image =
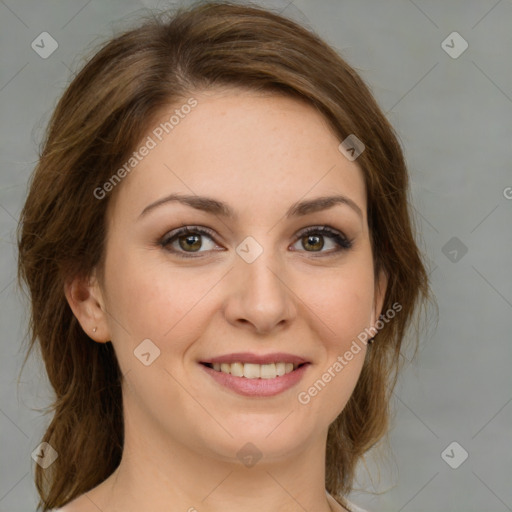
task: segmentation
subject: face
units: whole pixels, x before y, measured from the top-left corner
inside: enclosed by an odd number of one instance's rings
[[[345,356],[361,332],[373,325],[379,314],[384,290],[379,294],[374,275],[363,175],[356,162],[349,161],[338,150],[339,141],[318,111],[291,98],[235,91],[194,94],[197,104],[161,141],[151,131],[148,135],[157,143],[121,183],[109,210],[104,276],[95,293],[106,312],[102,326],[105,340],[112,340],[124,376],[123,395],[127,428],[147,433],[147,438],[223,460],[234,460],[242,446],[251,441],[264,457],[280,458],[301,450],[306,444],[325,438],[329,425],[345,407],[358,379],[367,347],[361,343],[350,359]],[[168,120],[175,108],[162,112],[161,121]],[[321,202],[317,199],[335,196],[337,200]],[[309,390],[320,379],[325,385]]]

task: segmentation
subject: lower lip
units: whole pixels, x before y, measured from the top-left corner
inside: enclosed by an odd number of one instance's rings
[[[276,395],[289,389],[298,383],[302,378],[309,364],[307,363],[285,375],[270,379],[251,379],[243,377],[236,377],[230,374],[217,371],[202,364],[199,365],[214,379],[220,384],[232,390],[241,395],[258,397],[267,397]]]

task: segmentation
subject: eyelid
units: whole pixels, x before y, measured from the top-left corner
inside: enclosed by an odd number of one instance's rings
[[[343,232],[329,225],[316,225],[309,226],[297,232],[293,245],[303,237],[311,233],[318,233],[330,239],[337,245],[337,249],[329,251],[318,251],[315,256],[315,251],[295,251],[309,253],[316,257],[328,256],[338,254],[351,248],[353,244],[353,239],[349,239]],[[187,233],[205,235],[212,239],[216,244],[216,234],[214,230],[206,227],[194,225],[187,225],[171,230],[158,240],[158,244],[168,251],[181,257],[188,258],[200,258],[202,253],[207,253],[212,251],[203,251],[188,253],[185,251],[179,251],[167,248],[170,241]],[[198,256],[193,255],[198,253]]]
[[[334,236],[338,236],[343,239],[348,243],[352,242],[343,232],[329,225],[318,225],[314,226],[310,226],[303,229],[298,232],[297,237],[298,238],[307,234],[312,233],[320,233],[324,234],[325,233]]]
[[[188,233],[206,235],[212,239],[212,241],[215,241],[216,233],[212,229],[205,227],[193,225],[187,225],[172,230],[168,232],[161,237],[158,242],[162,247],[166,248],[166,245],[173,239],[184,235]],[[179,251],[174,251],[170,250],[169,252],[177,253]],[[188,254],[180,251],[179,254]]]

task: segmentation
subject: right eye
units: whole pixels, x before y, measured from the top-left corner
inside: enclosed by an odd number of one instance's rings
[[[202,238],[206,237],[213,242],[213,231],[207,228],[203,228],[195,226],[184,226],[168,233],[160,240],[159,244],[165,249],[172,253],[184,258],[197,257],[192,255],[194,253],[208,252],[208,250],[204,251],[200,251],[203,245]]]

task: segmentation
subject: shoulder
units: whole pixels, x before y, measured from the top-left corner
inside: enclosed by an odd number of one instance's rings
[[[61,508],[57,509],[53,509],[48,512],[97,512],[98,509],[92,506],[91,500],[85,498],[85,494],[79,497],[68,503]]]
[[[72,503],[68,504],[61,508],[57,509],[53,509],[48,512],[89,512],[90,509],[87,509],[72,502]]]

